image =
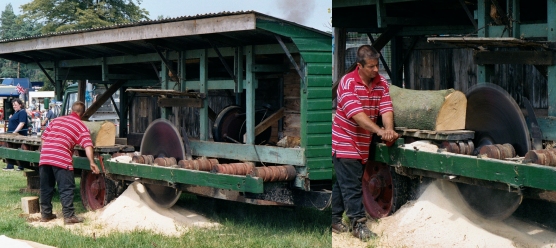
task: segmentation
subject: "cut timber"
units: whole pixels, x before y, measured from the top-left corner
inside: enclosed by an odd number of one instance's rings
[[[89,130],[94,147],[109,146],[114,146],[115,144],[116,129],[114,124],[110,122],[106,121],[102,122],[95,122],[83,121]]]
[[[439,131],[450,130],[459,130],[465,128],[465,124],[467,101],[466,97],[464,93],[453,89],[432,91],[404,89],[391,85],[390,92],[394,108],[394,119],[396,127],[415,128],[415,129]]]
[[[40,212],[39,203],[39,198],[36,196],[30,196],[28,197],[22,197],[21,199],[22,209],[24,213],[29,214],[39,213]]]

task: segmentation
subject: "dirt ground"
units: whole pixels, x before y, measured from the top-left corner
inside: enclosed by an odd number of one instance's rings
[[[71,230],[77,233],[93,236],[100,236],[108,234],[115,231],[123,232],[130,231],[137,229],[149,230],[154,232],[170,236],[179,236],[186,232],[190,228],[218,228],[219,224],[210,221],[204,217],[178,206],[174,206],[168,209],[159,207],[151,203],[143,185],[139,183],[133,183],[115,200],[103,208],[96,211],[91,211],[79,216],[85,218],[85,223],[65,226],[60,213],[55,213],[60,217],[46,223],[40,222],[40,213],[34,214],[29,217],[30,224],[36,226],[50,227],[61,226]]]
[[[437,180],[428,186],[418,200],[409,202],[393,215],[369,224],[370,229],[379,235],[377,239],[366,243],[353,238],[349,233],[339,234],[333,234],[332,246],[338,248],[343,247],[556,247],[556,233],[541,227],[539,225],[511,217],[503,221],[494,221],[485,219],[475,214],[466,205],[455,185],[441,180]]]

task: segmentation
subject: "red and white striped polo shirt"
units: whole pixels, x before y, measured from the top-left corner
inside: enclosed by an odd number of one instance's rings
[[[394,110],[389,93],[389,85],[385,78],[378,74],[373,80],[370,87],[363,83],[358,73],[358,68],[347,74],[342,78],[337,90],[337,107],[336,114],[333,121],[332,134],[332,153],[335,153],[337,158],[344,158],[359,159],[365,165],[369,156],[369,148],[372,137],[372,133],[359,126],[352,117],[360,112],[364,112],[372,121],[376,123],[378,116]]]
[[[75,145],[79,145],[84,148],[88,147],[93,145],[91,140],[89,131],[76,113],[72,113],[71,115],[55,118],[48,126],[42,135],[42,145],[39,166],[44,165],[49,165],[71,170],[73,170],[73,162],[72,157]]]

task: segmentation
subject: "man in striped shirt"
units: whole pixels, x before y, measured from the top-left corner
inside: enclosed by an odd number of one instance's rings
[[[76,145],[79,145],[84,148],[92,170],[94,174],[99,174],[99,169],[94,161],[93,154],[93,146],[88,129],[80,119],[84,112],[85,106],[83,102],[77,101],[72,106],[72,112],[70,115],[57,118],[52,121],[41,136],[42,140],[41,152],[39,164],[40,190],[41,222],[47,222],[57,217],[52,212],[52,205],[51,201],[54,193],[54,186],[58,183],[58,189],[62,206],[62,212],[64,216],[64,224],[70,224],[79,223],[84,220],[75,215],[73,203],[75,186],[73,162],[72,156]]]
[[[365,166],[369,156],[369,149],[373,134],[380,136],[384,141],[391,142],[398,138],[398,134],[394,131],[393,110],[392,104],[389,94],[389,87],[387,81],[378,72],[380,54],[375,49],[368,45],[362,45],[357,52],[357,66],[355,70],[345,75],[341,80],[337,90],[337,108],[332,127],[332,142],[333,162],[337,180],[334,185],[332,195],[332,230],[337,233],[345,232],[349,230],[342,222],[342,217],[344,210],[351,223],[351,229],[353,236],[365,241],[376,235],[366,227],[366,216],[362,201],[362,178]],[[379,127],[376,122],[381,115],[384,128]]]

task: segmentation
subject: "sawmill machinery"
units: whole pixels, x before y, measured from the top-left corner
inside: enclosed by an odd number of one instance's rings
[[[542,202],[549,206],[555,201],[554,193],[556,189],[553,145],[556,138],[554,134],[556,67],[554,56],[556,37],[556,2],[552,0],[521,1],[517,0],[503,1],[491,0],[453,1],[421,0],[413,1],[362,1],[334,0],[333,4],[333,19],[335,52],[335,83],[350,67],[354,61],[347,60],[350,50],[362,44],[372,44],[380,53],[381,75],[387,75],[393,86],[423,93],[453,89],[463,92],[466,99],[466,110],[460,122],[463,126],[452,129],[435,129],[430,127],[410,126],[416,123],[396,124],[396,129],[401,136],[397,143],[389,147],[379,142],[372,146],[371,158],[364,175],[364,194],[366,210],[372,217],[381,218],[396,211],[414,194],[421,182],[438,179],[455,182],[467,205],[484,217],[502,220],[532,202]],[[431,114],[427,109],[404,112],[408,115]],[[407,100],[402,106],[418,105]],[[535,205],[530,212],[541,212]]]
[[[323,209],[330,204],[332,183],[330,83],[331,79],[331,34],[252,11],[190,16],[68,32],[19,39],[0,41],[0,57],[30,64],[45,72],[56,88],[57,99],[62,99],[63,80],[78,81],[78,99],[83,100],[85,81],[107,89],[86,111],[83,118],[87,119],[119,89],[119,102],[114,101],[120,122],[118,144],[105,147],[95,146],[95,160],[103,173],[93,175],[82,150],[77,149],[73,167],[81,177],[81,193],[83,204],[89,209],[100,209],[115,198],[130,182],[142,182],[154,202],[163,207],[172,207],[184,191],[203,197],[222,199],[260,205],[301,206]],[[40,154],[40,138],[1,134],[0,157],[8,161],[22,164],[29,169],[36,170]],[[28,171],[28,190],[36,190],[37,175]]]

